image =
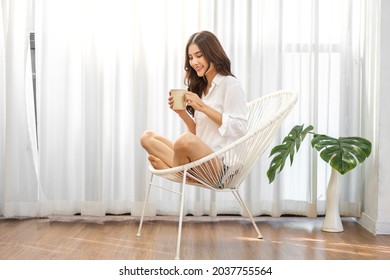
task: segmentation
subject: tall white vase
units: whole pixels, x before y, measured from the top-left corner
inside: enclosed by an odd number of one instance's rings
[[[331,173],[326,192],[326,213],[321,230],[328,232],[340,232],[344,231],[342,223],[339,212],[339,205],[341,190],[340,186],[338,186],[337,182],[338,172],[332,167]]]

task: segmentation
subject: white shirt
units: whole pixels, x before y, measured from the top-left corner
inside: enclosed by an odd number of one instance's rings
[[[194,118],[196,125],[196,135],[206,143],[209,147],[215,151],[235,141],[246,133],[247,117],[247,109],[245,95],[237,79],[232,76],[225,76],[218,74],[214,78],[211,86],[207,95],[203,94],[201,98],[204,103],[216,110],[222,113],[222,124],[220,127],[206,115],[200,111],[195,111]]]

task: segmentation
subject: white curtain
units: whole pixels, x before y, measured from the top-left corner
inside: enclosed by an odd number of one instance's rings
[[[29,48],[29,35],[32,29],[32,1],[2,1],[0,9],[0,108],[0,207],[0,214],[7,216],[38,216],[38,176],[37,163],[36,129],[35,125],[31,60]]]
[[[279,89],[296,90],[300,95],[298,104],[283,126],[274,144],[279,144],[294,124],[313,124],[316,132],[328,134],[335,137],[342,136],[362,135],[363,79],[364,55],[368,50],[363,48],[365,25],[370,24],[363,15],[372,1],[332,0],[260,0],[256,1],[226,0],[161,1],[157,0],[97,0],[58,1],[48,0],[22,1],[28,8],[32,2],[34,9],[21,8],[2,0],[2,15],[8,15],[1,20],[0,54],[2,58],[0,68],[1,131],[0,146],[0,214],[6,216],[30,215],[37,216],[80,213],[86,215],[125,214],[139,215],[148,178],[146,155],[139,144],[139,138],[144,129],[152,129],[172,139],[176,138],[184,127],[167,105],[167,95],[170,88],[183,87],[185,44],[190,35],[200,30],[210,30],[219,37],[231,60],[233,73],[239,78],[249,101]],[[325,190],[330,171],[326,164],[310,149],[310,138],[301,148],[292,167],[287,166],[273,184],[269,184],[266,175],[270,160],[268,150],[242,186],[241,191],[254,215],[277,215],[290,214],[314,217],[324,213]],[[230,194],[216,194],[207,190],[189,187],[187,192],[186,213],[195,215],[242,214],[239,206]],[[343,185],[341,215],[360,216],[364,178],[355,170],[339,179]],[[31,87],[25,75],[28,64],[27,39],[28,22],[18,21],[18,27],[12,27],[18,16],[25,20],[32,16],[36,41],[37,138],[33,132],[35,121],[31,109]],[[178,214],[178,196],[154,190],[148,210],[149,214],[169,215]],[[26,58],[17,65],[21,68],[14,74],[13,52],[19,59]],[[25,43],[12,45],[9,38]],[[23,125],[13,126],[14,122],[23,120]]]

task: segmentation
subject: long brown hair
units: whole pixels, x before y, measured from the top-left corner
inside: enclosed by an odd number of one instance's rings
[[[211,65],[211,62],[215,68],[217,73],[227,76],[234,76],[231,71],[231,65],[230,61],[217,37],[212,33],[208,31],[202,31],[194,34],[190,37],[187,43],[185,51],[185,66],[184,68],[186,73],[185,76],[185,84],[188,90],[195,93],[200,97],[201,97],[203,93],[207,86],[207,82],[206,76],[200,77],[197,74],[195,70],[191,67],[188,52],[190,44],[196,44],[207,62]],[[194,113],[194,110],[191,106],[187,106],[187,110],[193,117]]]

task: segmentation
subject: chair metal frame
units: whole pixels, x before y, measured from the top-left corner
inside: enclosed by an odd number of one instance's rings
[[[282,124],[284,120],[291,111],[296,103],[298,98],[297,93],[290,91],[278,91],[273,93],[263,96],[252,101],[247,104],[248,112],[248,132],[242,137],[223,148],[207,156],[195,161],[184,165],[166,169],[158,170],[149,165],[150,177],[146,194],[139,226],[137,236],[141,236],[141,232],[146,208],[152,186],[177,194],[181,197],[180,202],[178,234],[175,259],[180,259],[180,249],[186,185],[192,185],[205,188],[219,192],[232,192],[238,202],[250,219],[257,233],[259,239],[263,238],[249,209],[240,195],[238,191],[239,186],[251,171],[253,167],[267,148]],[[180,191],[158,185],[152,182],[155,175],[171,181],[181,183]],[[223,163],[224,169],[221,168],[221,163]]]

